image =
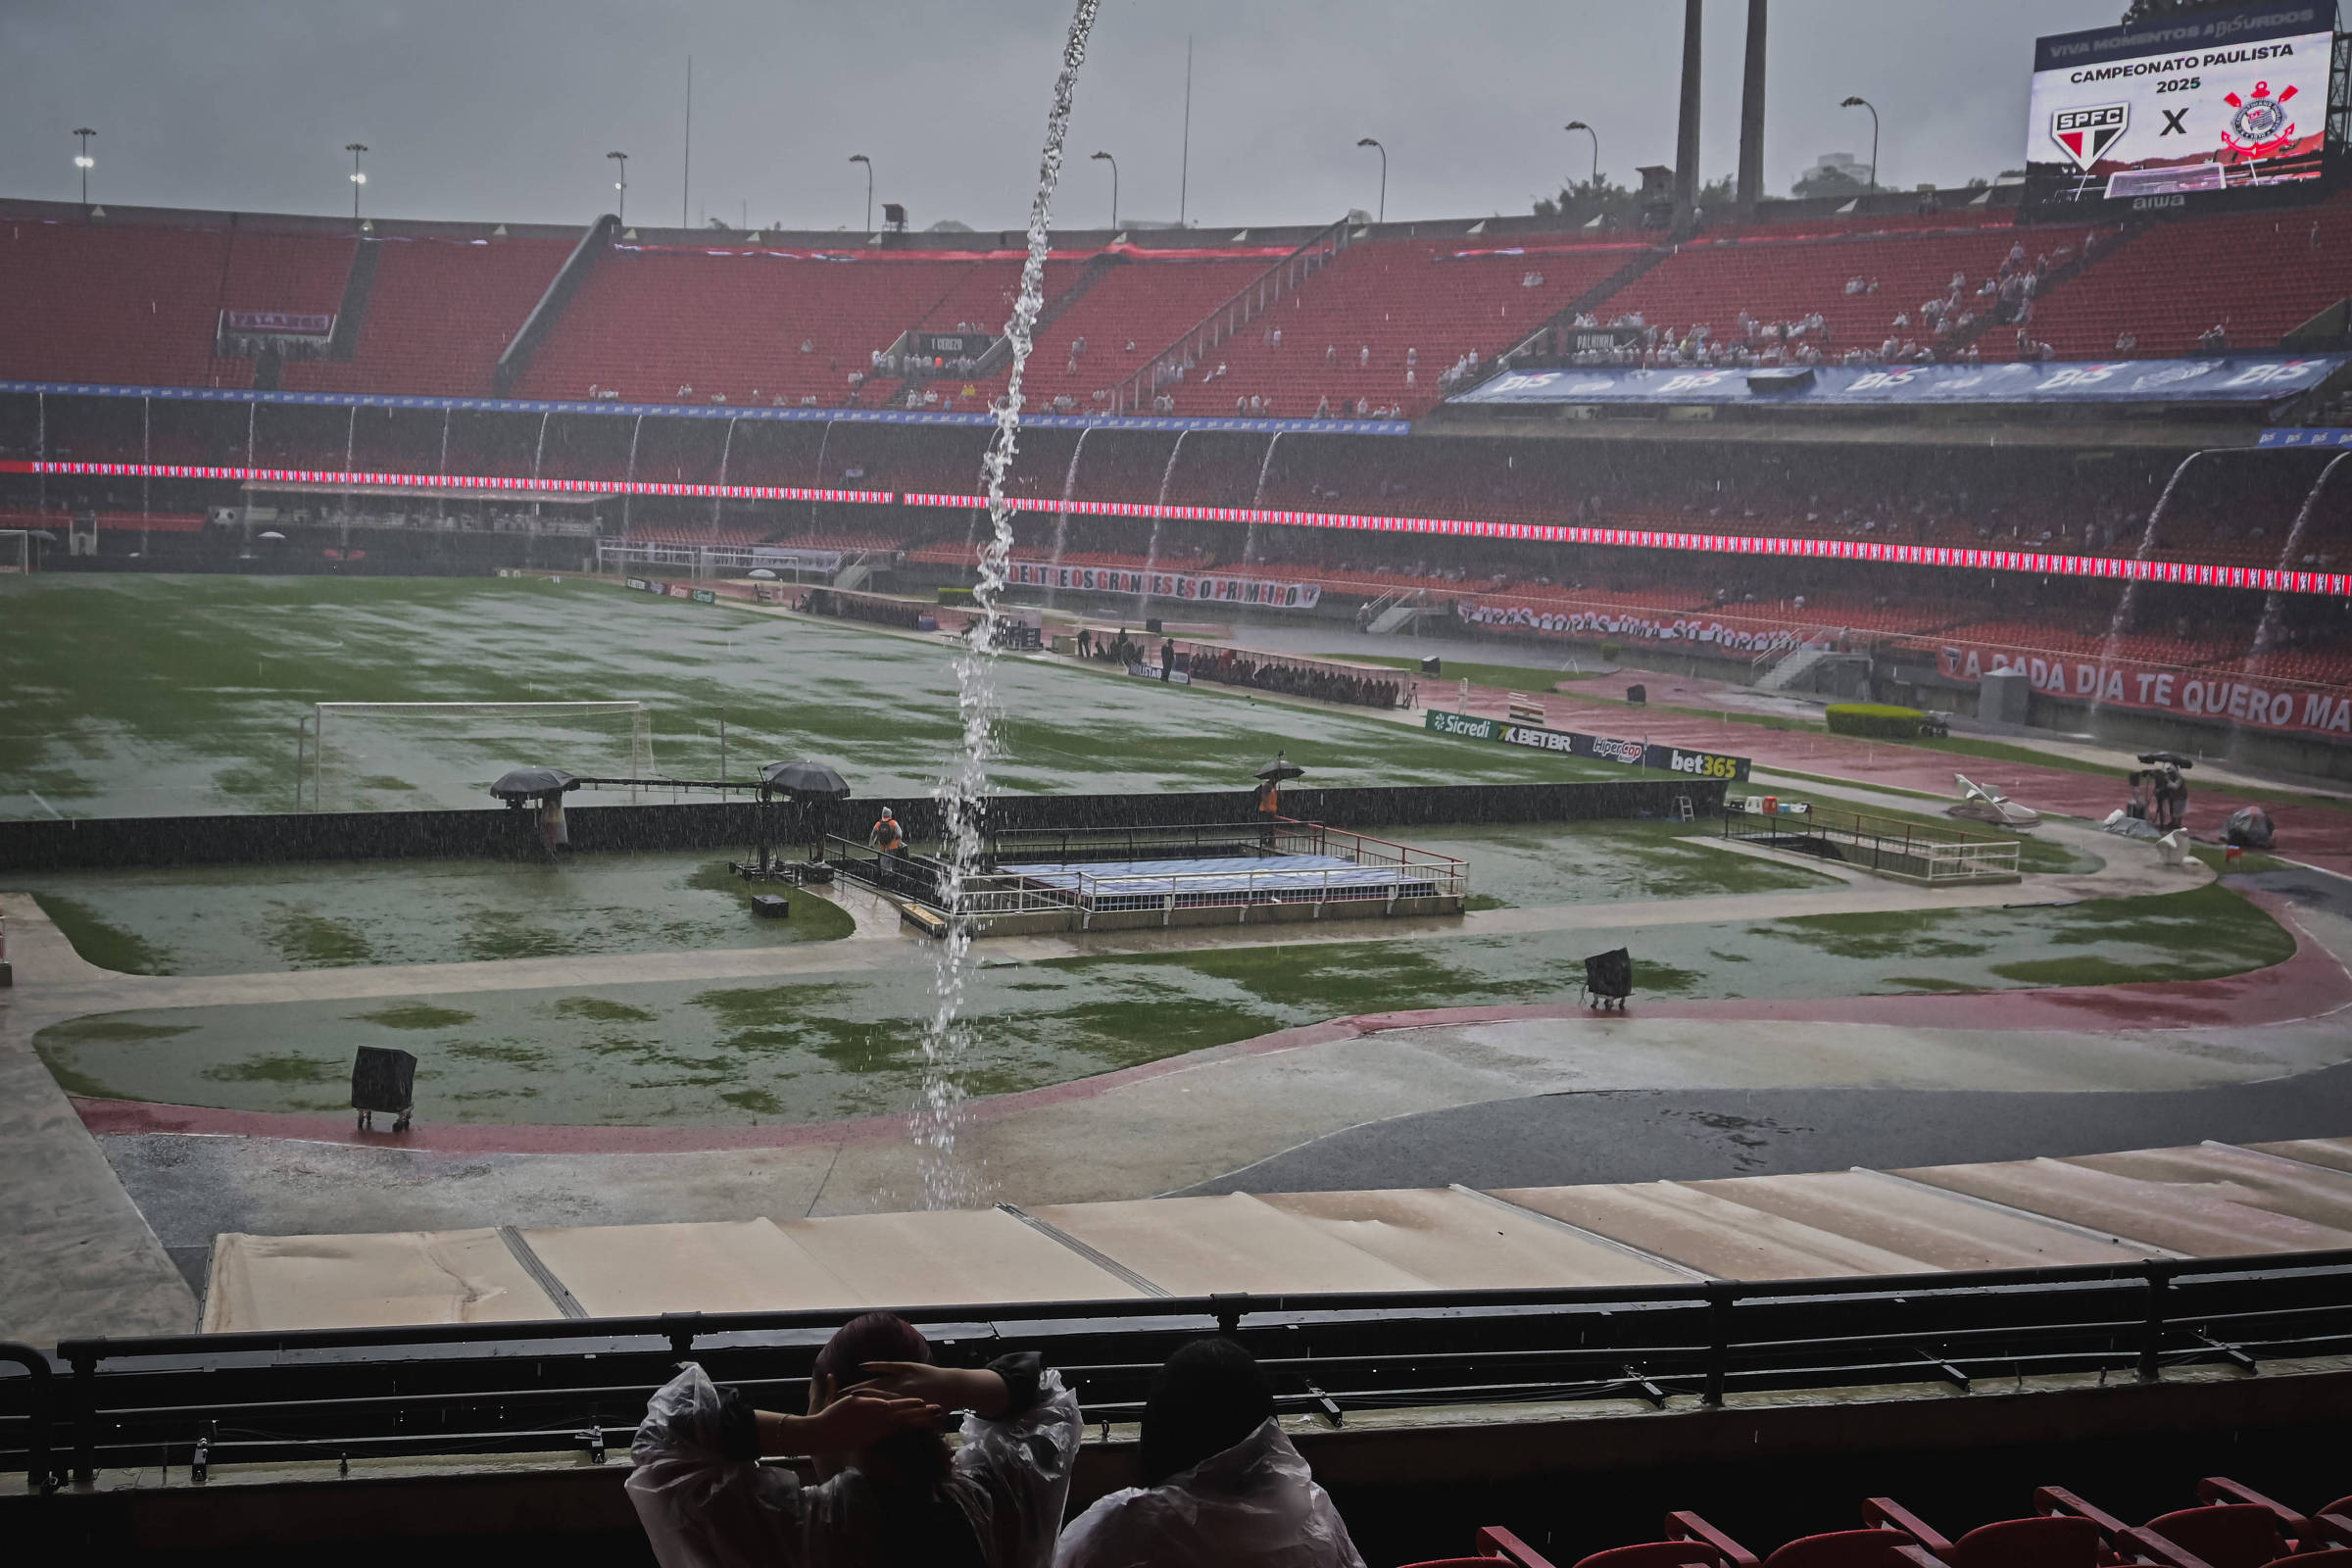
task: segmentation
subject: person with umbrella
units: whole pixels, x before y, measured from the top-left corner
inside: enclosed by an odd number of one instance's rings
[[[1287,780],[1302,776],[1303,768],[1288,762],[1285,755],[1279,751],[1276,760],[1255,773],[1260,782],[1257,794],[1256,808],[1262,822],[1261,845],[1270,852],[1275,841],[1275,825],[1281,813],[1280,794],[1281,786]]]
[[[780,794],[792,801],[809,834],[812,858],[821,858],[817,812],[810,808],[813,802],[845,800],[852,794],[849,785],[836,770],[825,764],[810,760],[778,760],[765,763],[760,770],[763,826],[765,804]],[[762,844],[760,852],[760,871],[765,874],[770,858],[767,847]]]

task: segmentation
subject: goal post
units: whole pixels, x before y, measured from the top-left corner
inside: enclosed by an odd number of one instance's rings
[[[650,712],[641,701],[564,702],[318,702],[297,730],[295,809],[319,811],[372,808],[377,804],[455,806],[483,789],[500,773],[517,766],[550,764],[575,773],[649,778],[655,775]]]
[[[0,575],[18,575],[29,573],[34,569],[34,556],[31,531],[23,529],[0,529]]]

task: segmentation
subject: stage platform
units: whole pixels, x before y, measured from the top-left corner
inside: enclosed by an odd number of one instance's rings
[[[955,910],[981,936],[1188,925],[1460,914],[1469,893],[1468,866],[1463,859],[1311,822],[1275,817],[1257,822],[1166,828],[1028,830],[992,835],[975,873],[965,878]],[[891,866],[869,850],[831,838],[827,857],[836,869],[945,917],[945,866],[933,857],[909,854]]]

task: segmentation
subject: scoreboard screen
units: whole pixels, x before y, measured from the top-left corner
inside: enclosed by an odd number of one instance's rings
[[[2028,136],[2029,202],[2036,207],[2127,203],[2139,207],[2179,207],[2231,193],[2303,185],[2316,195],[2326,142],[2335,7],[2332,1],[2196,15],[2044,37],[2036,41]]]

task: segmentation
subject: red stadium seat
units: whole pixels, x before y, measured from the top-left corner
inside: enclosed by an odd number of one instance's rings
[[[1887,1526],[1911,1535],[1933,1557],[1951,1568],[2093,1568],[2103,1559],[2099,1528],[2086,1518],[2046,1515],[1992,1522],[1974,1529],[1953,1543],[1888,1497],[1876,1497],[1866,1500],[1862,1511],[1866,1523]]]
[[[1935,1568],[1936,1561],[1906,1533],[1892,1529],[1871,1528],[1804,1537],[1785,1544],[1762,1560],[1762,1568]],[[1667,1534],[1702,1543],[1716,1549],[1728,1568],[1757,1568],[1759,1558],[1692,1512],[1679,1511],[1668,1515]]]
[[[2093,1521],[2111,1550],[2137,1556],[2171,1568],[2261,1568],[2294,1553],[2297,1544],[2286,1525],[2296,1518],[2265,1500],[2209,1503],[2166,1513],[2135,1529],[2061,1488],[2043,1488],[2035,1493],[2036,1509],[2072,1515]]]

